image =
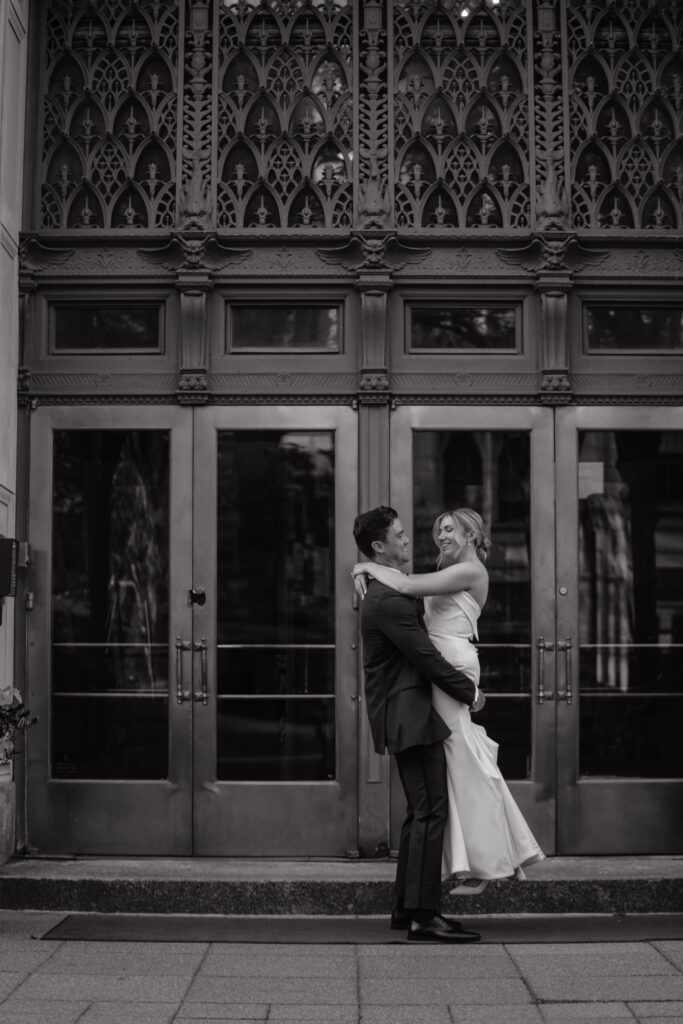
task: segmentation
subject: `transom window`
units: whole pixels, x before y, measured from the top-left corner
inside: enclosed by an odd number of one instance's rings
[[[585,338],[588,351],[599,351],[640,350],[648,354],[654,351],[683,351],[683,304],[656,305],[648,306],[600,304],[587,306],[585,310]]]
[[[284,351],[339,352],[341,348],[342,317],[340,305],[324,304],[317,305],[265,304],[254,305],[230,304],[228,308],[227,327],[227,351],[252,352],[277,350]]]
[[[50,351],[61,354],[108,351],[112,352],[157,353],[162,351],[161,310],[159,303],[115,303],[105,304],[80,302],[56,303],[51,306],[50,325]]]
[[[419,304],[412,304],[408,309],[407,335],[409,351],[478,350],[515,352],[518,348],[520,309],[516,306],[487,304],[487,306]]]

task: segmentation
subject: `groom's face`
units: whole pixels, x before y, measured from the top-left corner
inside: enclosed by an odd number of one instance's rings
[[[410,541],[401,522],[397,517],[388,529],[384,540],[376,542],[376,560],[396,568],[402,568],[410,562],[408,551]]]

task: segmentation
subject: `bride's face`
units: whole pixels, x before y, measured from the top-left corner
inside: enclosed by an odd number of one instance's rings
[[[441,519],[437,536],[437,541],[441,552],[444,559],[448,561],[455,561],[462,548],[465,541],[462,531],[457,523],[449,516],[445,515]]]

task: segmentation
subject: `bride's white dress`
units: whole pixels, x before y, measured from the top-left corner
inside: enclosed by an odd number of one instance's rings
[[[432,685],[434,707],[451,730],[451,734],[444,742],[446,756],[449,808],[443,851],[442,869],[444,876],[470,877],[490,880],[513,876],[523,877],[522,866],[543,859],[543,854],[513,798],[497,766],[498,744],[488,737],[484,728],[473,723],[468,707]],[[448,662],[466,674],[478,685],[480,672],[477,649],[471,641],[478,638],[477,623],[481,609],[469,592],[425,598],[425,622],[431,639]]]

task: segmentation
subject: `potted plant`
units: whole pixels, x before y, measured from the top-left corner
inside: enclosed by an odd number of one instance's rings
[[[16,688],[12,690],[9,702],[0,703],[0,765],[9,764],[14,753],[14,739],[16,731],[25,731],[37,721],[37,717],[32,717],[28,708],[23,702],[20,692]]]

